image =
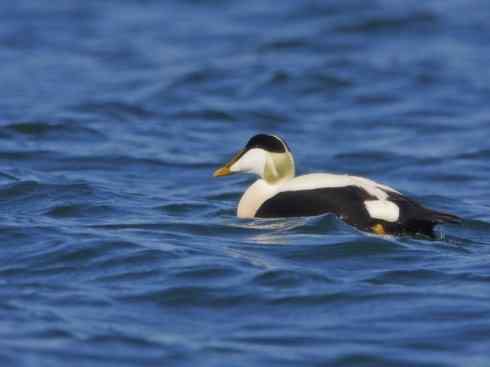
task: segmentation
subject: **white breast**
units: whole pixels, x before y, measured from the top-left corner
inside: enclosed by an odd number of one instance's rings
[[[268,184],[264,179],[259,179],[247,189],[247,190],[242,196],[239,203],[237,211],[237,216],[240,218],[254,218],[257,211],[264,202],[280,191],[281,184]]]

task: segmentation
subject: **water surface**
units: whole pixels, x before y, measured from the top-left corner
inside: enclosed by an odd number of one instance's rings
[[[490,366],[490,274],[489,97],[489,5],[485,0],[457,1],[256,1],[22,1],[0,4],[0,363],[6,366],[433,366]],[[439,240],[366,236],[329,215],[305,219],[243,221],[235,218],[235,205],[253,177],[212,178],[212,172],[258,131],[283,135],[295,154],[298,173],[326,171],[364,175],[391,185],[436,209],[448,211],[466,218],[461,226],[441,226]]]

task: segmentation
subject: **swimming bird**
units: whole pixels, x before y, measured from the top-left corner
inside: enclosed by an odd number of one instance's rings
[[[238,218],[269,218],[313,216],[328,213],[334,214],[347,223],[361,230],[381,235],[420,234],[434,237],[434,228],[437,224],[461,222],[460,218],[454,215],[429,209],[392,188],[363,177],[325,173],[317,173],[295,176],[295,163],[290,149],[283,139],[275,135],[258,134],[250,138],[244,149],[240,151],[225,165],[214,172],[214,176],[225,176],[240,172],[251,173],[260,177],[245,192],[239,201],[237,212]]]

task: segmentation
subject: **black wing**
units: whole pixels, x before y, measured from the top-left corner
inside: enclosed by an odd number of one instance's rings
[[[344,186],[346,187],[323,188],[308,190],[281,192],[264,202],[254,216],[263,218],[284,217],[294,217],[311,216],[329,213],[335,214],[349,224],[363,230],[372,230],[373,225],[381,224],[385,233],[421,233],[432,236],[434,225],[444,223],[459,223],[462,219],[451,214],[439,212],[426,208],[414,200],[392,191],[386,191],[389,200],[399,206],[400,214],[397,222],[388,222],[370,217],[364,202],[368,200],[379,200],[358,186]]]

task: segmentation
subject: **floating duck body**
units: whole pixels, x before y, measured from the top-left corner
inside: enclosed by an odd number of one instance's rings
[[[334,214],[349,224],[361,230],[381,234],[414,234],[418,233],[433,236],[434,225],[445,223],[456,223],[461,220],[453,215],[439,212],[426,208],[392,188],[363,177],[322,173],[314,173],[295,177],[294,159],[288,146],[279,136],[260,134],[251,138],[244,149],[237,154],[231,161],[215,172],[214,176],[223,176],[238,172],[254,173],[260,178],[247,189],[240,200],[237,211],[238,218],[268,218],[313,216],[328,213]]]

